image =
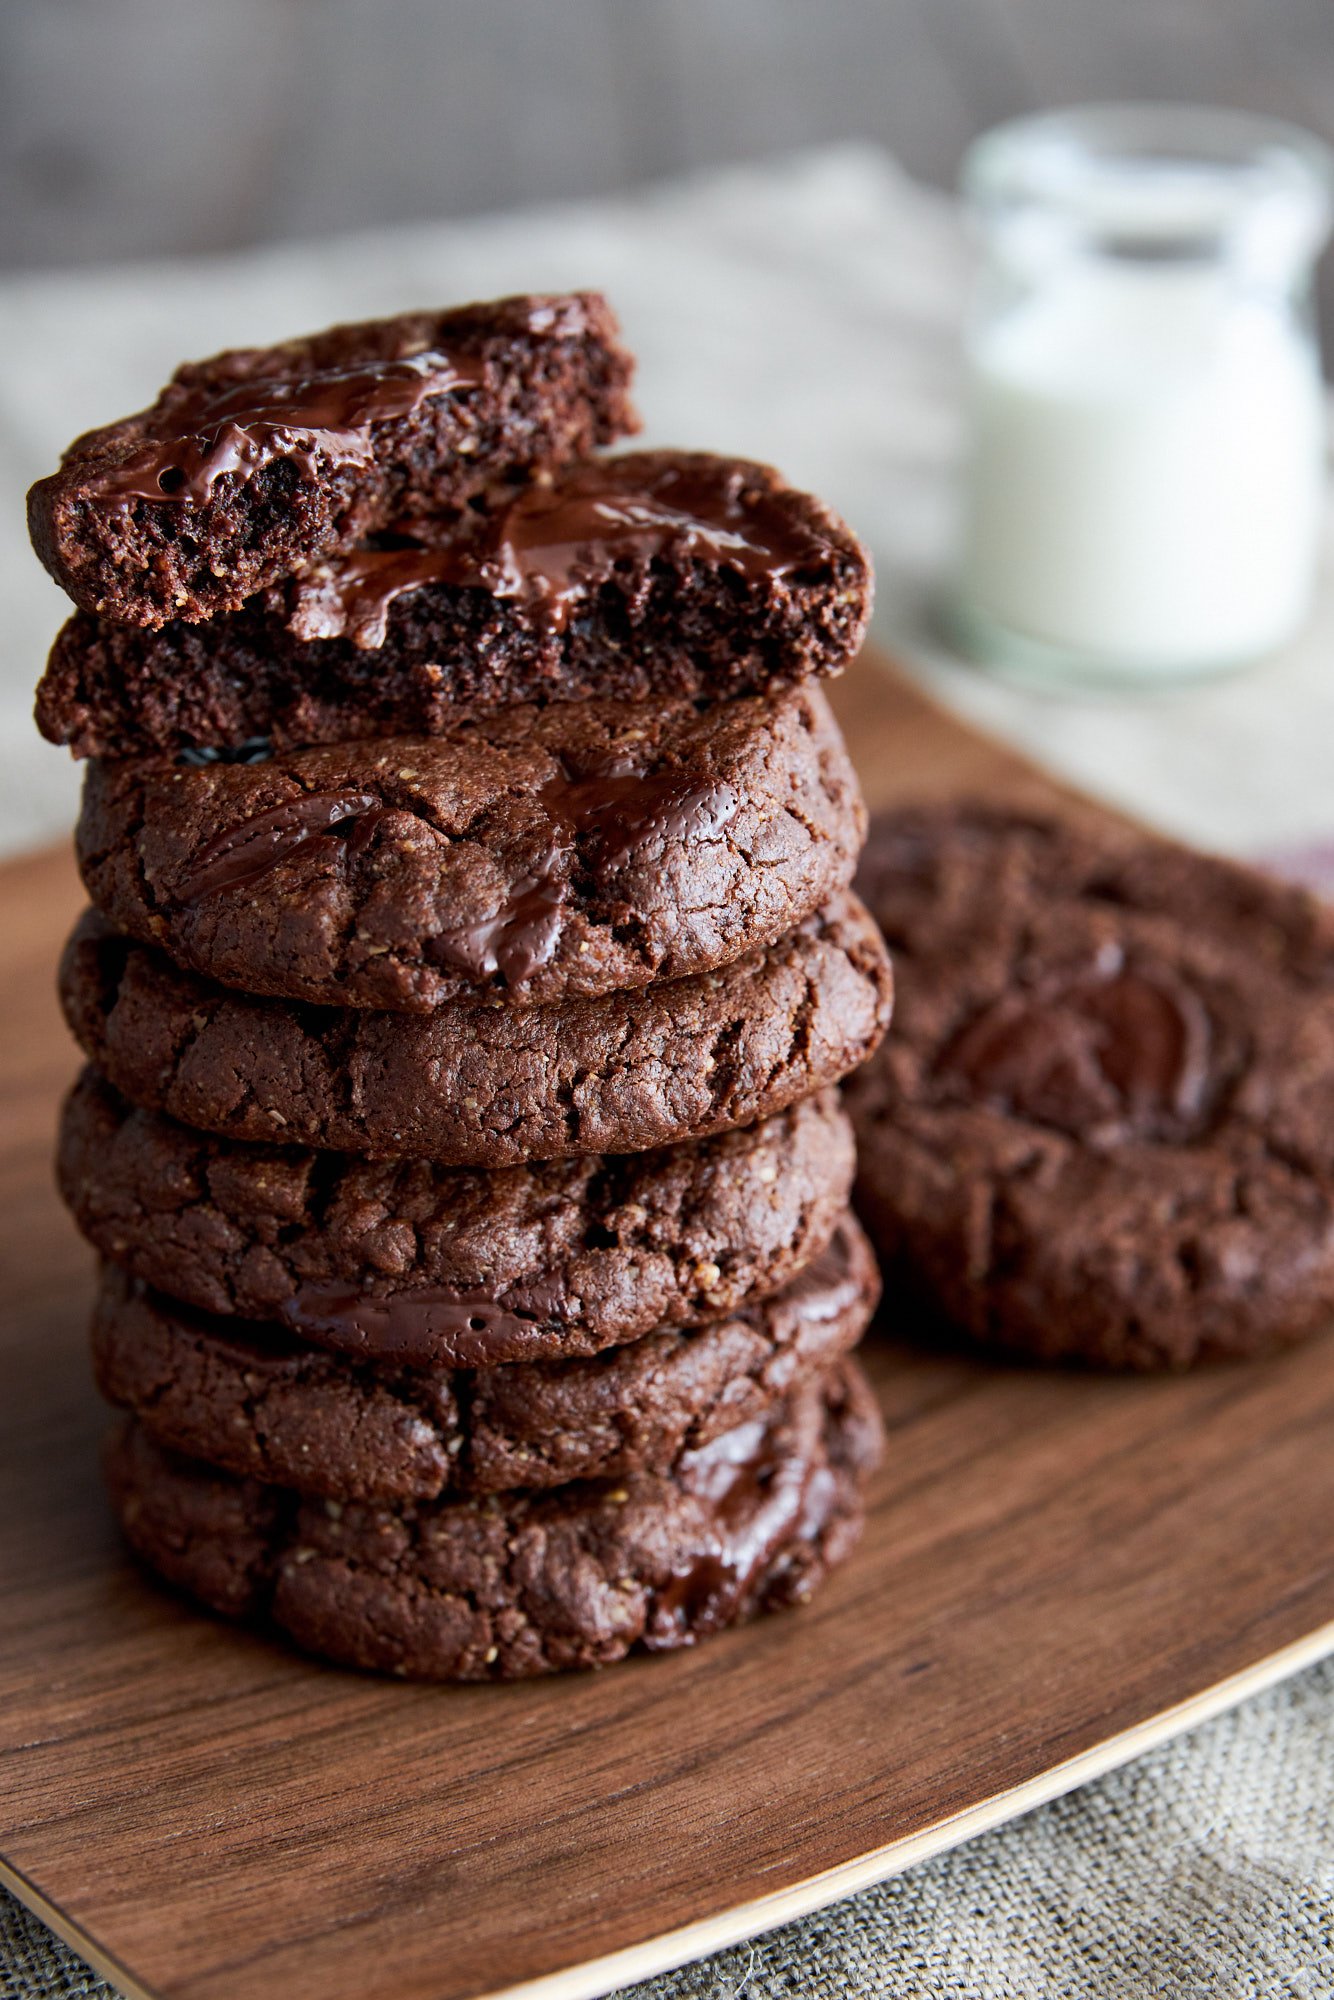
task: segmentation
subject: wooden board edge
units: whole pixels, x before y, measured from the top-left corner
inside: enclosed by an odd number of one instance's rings
[[[1108,1773],[1334,1654],[1334,1621],[1218,1683],[1022,1783],[924,1829],[785,1889],[580,1966],[475,1996],[477,2000],[604,2000],[614,1989],[653,1977],[776,1929],[1005,1824]]]
[[[162,2000],[158,1993],[142,1985],[128,1969],[108,1954],[91,1934],[84,1930],[0,1854],[0,1884],[90,1966],[95,1973],[114,1987],[125,2000]]]

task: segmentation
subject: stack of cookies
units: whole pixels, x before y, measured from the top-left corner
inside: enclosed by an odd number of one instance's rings
[[[854,1147],[835,1087],[881,1040],[891,995],[880,935],[850,889],[865,818],[845,748],[818,684],[856,651],[870,600],[865,553],[835,516],[761,467],[692,453],[596,454],[633,428],[628,360],[603,300],[572,295],[379,322],[181,368],[150,410],[80,439],[30,497],[34,546],[79,608],[59,636],[37,702],[43,733],[90,759],[77,850],[94,909],[76,928],[61,974],[65,1013],[90,1062],[65,1108],[59,1159],[64,1198],[105,1261],[92,1333],[98,1383],[128,1414],[107,1455],[112,1498],[131,1545],[160,1574],[223,1613],[269,1620],[316,1654],[413,1676],[504,1679],[682,1645],[767,1608],[802,1600],[855,1539],[879,1418],[851,1352],[875,1306],[876,1267],[849,1209]]]

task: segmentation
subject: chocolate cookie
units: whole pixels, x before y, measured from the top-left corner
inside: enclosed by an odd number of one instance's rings
[[[117,1089],[134,1102],[206,1131],[242,1138],[495,1167],[586,1153],[638,1151],[715,1133],[771,1115],[848,1073],[878,1044],[888,1022],[892,988],[889,964],[875,926],[856,899],[846,894],[778,943],[721,970],[605,998],[522,1009],[456,1002],[425,1016],[324,1009],[245,997],[178,969],[157,951],[125,939],[93,912],[81,919],[63,957],[60,992],[71,1031]]]
[[[631,366],[609,306],[596,294],[524,298],[342,326],[268,349],[240,349],[181,366],[150,409],[77,438],[55,474],[36,483],[28,497],[32,545],[49,571],[80,607],[123,624],[157,627],[169,619],[196,620],[239,607],[249,595],[405,516],[459,508],[490,486],[571,461],[637,427],[627,396]]]
[[[854,1162],[851,1129],[831,1089],[747,1128],[646,1153],[546,1162],[494,1172],[441,1168],[425,1160],[368,1161],[357,1157],[227,1141],[132,1107],[90,1068],[65,1102],[58,1154],[59,1187],[81,1230],[105,1256],[172,1297],[212,1313],[273,1320],[331,1350],[414,1365],[491,1365],[550,1355],[592,1354],[665,1325],[689,1327],[724,1317],[783,1288],[826,1247],[850,1194]]]
[[[105,1465],[113,1504],[130,1546],[159,1575],[221,1613],[274,1624],[308,1651],[351,1666],[425,1679],[504,1680],[611,1663],[636,1648],[658,1652],[681,1647],[763,1611],[806,1601],[830,1566],[847,1555],[861,1527],[863,1480],[880,1453],[882,1429],[871,1391],[854,1363],[846,1360],[769,1417],[753,1420],[678,1458],[671,1471],[533,1493],[411,1506],[398,1511],[299,1498],[286,1490],[230,1477],[161,1450],[141,1427],[130,1423],[110,1439]]]
[[[546,1488],[578,1480],[668,1470],[679,1454],[758,1416],[826,1370],[858,1341],[874,1309],[880,1285],[872,1251],[851,1216],[844,1219],[827,1249],[778,1296],[699,1330],[664,1329],[591,1358],[529,1362],[474,1371],[378,1365],[324,1353],[269,1327],[201,1315],[147,1290],[110,1265],[105,1268],[92,1330],[95,1373],[104,1397],[138,1415],[158,1442],[236,1473],[314,1493],[386,1504],[523,1487]]]
[[[1265,1352],[1317,1330],[1334,1313],[1334,915],[1303,892],[1150,837],[965,806],[897,813],[875,826],[861,883],[894,952],[900,992],[892,1042],[851,1086],[848,1099],[859,1137],[859,1205],[894,1285],[909,1287],[974,1340],[1043,1357],[1149,1369]]]
[[[692,700],[761,692],[841,669],[860,644],[872,598],[870,563],[856,538],[822,503],[790,489],[767,467],[700,454],[658,451],[593,461],[475,509],[337,555],[249,600],[236,614],[199,624],[177,619],[150,631],[77,615],[59,633],[37,696],[38,727],[81,757],[226,749],[264,738],[273,747],[452,730],[463,713],[549,699]]]
[[[91,899],[125,932],[161,946],[176,962],[247,992],[325,1004],[425,1012],[460,999],[503,996],[511,1006],[599,996],[710,969],[774,942],[849,884],[866,826],[856,778],[824,695],[814,687],[697,709],[688,701],[630,705],[607,701],[509,709],[457,723],[446,736],[305,749],[249,765],[217,762],[194,770],[163,759],[89,766],[76,842]]]

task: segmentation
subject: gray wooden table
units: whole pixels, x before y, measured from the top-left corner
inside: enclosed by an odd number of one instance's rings
[[[1334,5],[1331,0],[372,0],[7,0],[0,12],[0,266],[68,263],[232,246],[413,217],[472,213],[548,197],[600,193],[700,166],[848,136],[885,143],[915,175],[948,183],[968,138],[989,123],[1032,107],[1095,98],[1140,96],[1225,102],[1299,119],[1334,143]]]

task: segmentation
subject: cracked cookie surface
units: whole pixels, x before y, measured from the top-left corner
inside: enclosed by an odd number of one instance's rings
[[[894,953],[899,988],[893,1037],[846,1092],[860,1147],[857,1201],[890,1278],[974,1340],[1043,1357],[1149,1369],[1266,1352],[1316,1331],[1334,1311],[1334,915],[1310,896],[1245,868],[1133,832],[983,808],[905,810],[876,821],[858,882]]]
[[[863,1514],[862,1487],[881,1450],[882,1426],[869,1385],[854,1362],[845,1361],[772,1413],[679,1456],[670,1472],[575,1484],[550,1493],[522,1493],[386,1510],[360,1504],[300,1499],[287,1490],[231,1477],[163,1451],[133,1422],[113,1434],[104,1459],[113,1506],[132,1549],[160,1576],[223,1614],[274,1625],[311,1653],[351,1666],[425,1679],[504,1680],[611,1663],[633,1650],[671,1650],[762,1612],[804,1602],[856,1540]]]
[[[605,998],[520,1009],[455,1002],[425,1016],[328,1009],[244,997],[175,967],[160,952],[122,937],[94,912],[81,919],[63,957],[60,992],[70,1030],[115,1087],[134,1103],[225,1136],[491,1168],[588,1153],[635,1152],[721,1132],[775,1113],[844,1076],[876,1047],[889,1021],[893,978],[879,933],[856,897],[845,894],[774,945],[720,970]]]
[[[697,709],[692,703],[599,701],[507,710],[457,722],[447,735],[305,749],[250,764],[215,762],[195,769],[166,759],[89,766],[76,841],[90,898],[123,931],[161,947],[178,963],[245,992],[331,1005],[424,1011],[472,995],[524,1006],[606,994],[713,968],[775,941],[848,885],[865,829],[865,813],[842,739],[824,696],[813,688]]]
[[[748,1128],[645,1153],[586,1157],[491,1171],[228,1141],[132,1106],[89,1068],[66,1100],[58,1152],[58,1183],[79,1227],[102,1254],[157,1290],[208,1313],[284,1321],[335,1352],[406,1363],[475,1365],[599,1351],[661,1327],[702,1325],[779,1291],[824,1249],[850,1196],[854,1162],[851,1126],[830,1088]],[[394,1307],[383,1319],[362,1311],[316,1312],[311,1303],[337,1303],[339,1293]]]
[[[575,1480],[668,1471],[679,1455],[769,1411],[827,1369],[858,1341],[874,1309],[880,1285],[871,1249],[852,1217],[845,1217],[825,1250],[779,1295],[696,1331],[666,1328],[591,1358],[556,1359],[471,1370],[368,1362],[325,1353],[270,1327],[208,1317],[148,1291],[114,1267],[105,1267],[91,1334],[96,1379],[105,1399],[134,1413],[159,1443],[233,1473],[315,1494],[387,1504],[520,1488],[550,1488]]]

